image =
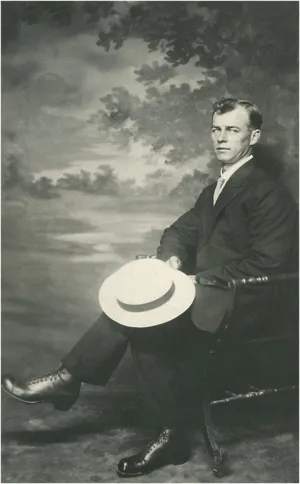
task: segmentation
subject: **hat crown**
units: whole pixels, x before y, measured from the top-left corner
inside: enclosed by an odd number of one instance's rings
[[[172,272],[168,266],[163,262],[159,260],[147,259],[140,259],[129,263],[122,267],[118,272],[118,277],[116,291],[116,297],[121,303],[136,306],[150,303],[159,299],[165,295],[171,288],[173,283]]]

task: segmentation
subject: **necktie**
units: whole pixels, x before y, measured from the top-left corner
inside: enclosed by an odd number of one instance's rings
[[[217,184],[214,192],[213,199],[213,205],[215,205],[218,198],[221,192],[225,182],[225,179],[221,177],[219,177],[217,181]]]

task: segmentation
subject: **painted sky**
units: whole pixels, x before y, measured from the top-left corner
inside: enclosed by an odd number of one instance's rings
[[[114,86],[121,86],[142,98],[145,94],[144,85],[138,82],[134,71],[144,63],[163,62],[160,52],[148,53],[145,42],[135,39],[129,39],[122,49],[108,52],[96,45],[97,31],[72,31],[61,28],[52,28],[39,25],[23,25],[18,44],[13,45],[2,57],[2,125],[5,131],[14,133],[13,139],[5,140],[8,149],[23,155],[30,171],[37,177],[45,175],[55,180],[66,172],[78,172],[83,168],[93,173],[100,164],[111,165],[121,179],[134,177],[138,183],[142,183],[145,175],[158,169],[163,168],[174,172],[174,168],[164,166],[164,156],[150,153],[150,149],[139,143],[132,143],[128,150],[120,150],[106,139],[106,133],[98,130],[96,126],[87,122],[91,114],[95,113],[101,105],[100,98],[109,93]],[[185,82],[196,88],[196,81],[202,78],[201,71],[191,63],[177,68],[177,75],[163,85],[162,89],[167,89],[170,83],[178,85]],[[182,174],[198,166],[197,160],[191,160],[190,165],[175,170],[179,181]]]

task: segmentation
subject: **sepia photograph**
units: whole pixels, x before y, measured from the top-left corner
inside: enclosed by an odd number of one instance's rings
[[[175,483],[299,483],[298,407],[299,239],[299,2],[291,1],[12,1],[1,1],[1,218],[2,222],[1,321],[1,482],[6,483]]]

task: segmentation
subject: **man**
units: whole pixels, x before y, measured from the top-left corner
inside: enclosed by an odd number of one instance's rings
[[[12,396],[27,403],[50,402],[58,409],[67,410],[75,403],[79,395],[81,382],[99,385],[105,385],[124,354],[129,342],[140,380],[142,394],[150,406],[150,413],[160,430],[156,438],[141,452],[119,462],[117,471],[120,476],[133,477],[147,473],[162,465],[183,463],[189,458],[189,447],[183,429],[189,415],[192,404],[198,396],[198,386],[205,356],[213,337],[232,306],[232,292],[225,287],[230,279],[248,276],[273,275],[291,270],[292,243],[297,221],[296,204],[285,188],[266,174],[258,165],[251,152],[261,135],[262,117],[257,107],[249,102],[235,99],[224,99],[214,105],[211,132],[214,152],[221,165],[221,175],[218,181],[204,189],[193,208],[182,216],[164,232],[156,256],[174,269],[185,270],[187,262],[193,260],[192,279],[196,285],[196,297],[191,309],[170,323],[146,329],[127,328],[113,321],[104,313],[63,360],[61,366],[48,375],[18,384],[9,376],[3,377],[3,389]],[[252,324],[266,296],[253,292],[245,295],[239,303],[243,315],[235,329],[236,334],[241,333]]]

